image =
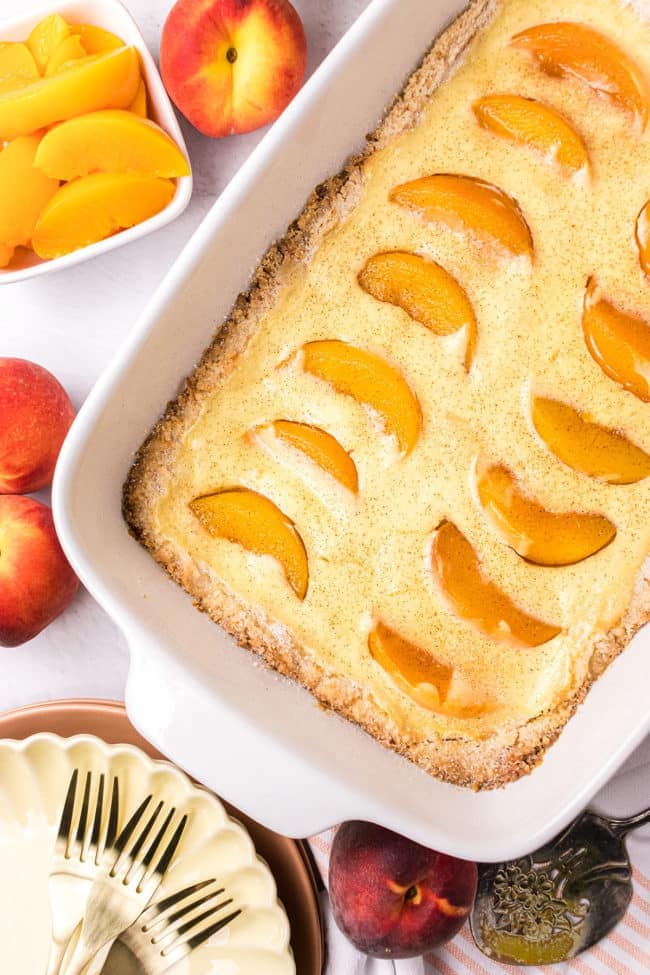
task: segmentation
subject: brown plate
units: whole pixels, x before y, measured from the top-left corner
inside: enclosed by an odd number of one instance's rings
[[[290,921],[292,934],[291,940],[298,975],[322,975],[324,967],[324,942],[317,881],[306,844],[272,832],[225,803],[230,813],[248,829],[257,850],[269,865],[277,884],[278,894],[286,909]],[[122,703],[97,700],[72,700],[46,703],[21,708],[0,715],[0,739],[23,739],[40,732],[49,732],[66,738],[79,734],[92,734],[111,744],[128,744],[136,746],[153,759],[165,759],[131,725]]]

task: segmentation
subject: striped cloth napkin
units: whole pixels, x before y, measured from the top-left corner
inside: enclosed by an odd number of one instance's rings
[[[627,846],[634,869],[634,898],[625,918],[607,938],[569,963],[526,969],[535,975],[552,972],[562,975],[648,975],[650,971],[650,825],[629,835]],[[328,943],[328,966],[325,975],[493,975],[524,970],[491,962],[475,947],[467,924],[453,941],[423,958],[395,962],[367,958],[355,950],[338,930],[332,918],[326,892],[322,896]],[[632,756],[618,774],[597,797],[591,805],[599,811],[614,816],[626,816],[650,806],[650,737]],[[311,838],[312,851],[327,884],[329,856],[335,829]]]

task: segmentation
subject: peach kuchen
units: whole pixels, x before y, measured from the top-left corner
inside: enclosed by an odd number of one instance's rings
[[[297,221],[270,251],[191,376],[137,453],[124,490],[124,515],[133,534],[212,619],[278,670],[300,682],[318,699],[433,775],[475,789],[497,787],[537,766],[596,679],[650,617],[650,410],[649,55],[647,26],[633,4],[607,0],[475,0],[432,47],[358,157],[314,193]]]

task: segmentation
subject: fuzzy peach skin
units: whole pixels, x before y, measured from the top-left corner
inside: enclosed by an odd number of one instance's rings
[[[0,497],[0,645],[7,647],[17,646],[31,639],[63,612],[76,593],[79,583],[63,552],[57,537],[51,511],[47,506],[29,497],[5,495]]]
[[[22,359],[0,357],[0,494],[22,494],[35,491],[51,483],[57,459],[63,442],[75,415],[70,399],[61,385],[50,372],[35,363]]]
[[[420,956],[452,938],[464,924],[474,902],[477,886],[477,864],[448,856],[426,848],[382,827],[366,822],[353,821],[342,824],[334,838],[330,859],[329,892],[336,924],[354,945],[368,955],[386,958],[404,958]]]
[[[301,20],[289,0],[178,0],[168,16],[162,32],[160,57],[161,73],[167,91],[179,109],[197,129],[208,136],[219,137],[251,131],[276,119],[302,86],[306,65],[306,38]]]

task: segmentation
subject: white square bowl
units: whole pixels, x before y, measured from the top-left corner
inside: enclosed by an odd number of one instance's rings
[[[555,835],[582,809],[650,730],[650,629],[643,630],[600,679],[539,768],[503,789],[479,794],[440,782],[380,745],[354,725],[321,709],[309,693],[263,666],[192,605],[191,600],[129,535],[121,513],[121,489],[138,447],[204,349],[265,251],[301,210],[312,188],[340,168],[376,125],[390,99],[442,29],[466,6],[466,0],[374,0],[240,169],[177,260],[124,345],[84,405],[63,448],[54,483],[53,507],[62,544],[83,582],[124,631],[132,653],[126,703],[133,723],[155,746],[205,784],[268,827],[287,835],[306,836],[347,819],[373,820],[438,850],[469,859],[496,861],[527,853]]]
[[[142,70],[146,85],[149,109],[148,115],[171,136],[185,156],[189,158],[181,129],[155,63],[134,20],[119,0],[70,0],[70,2],[49,4],[23,17],[6,22],[0,22],[0,41],[16,41],[25,40],[35,25],[48,14],[57,13],[70,23],[86,23],[101,27],[121,37],[126,45],[135,47],[139,52]],[[44,261],[28,251],[22,266],[10,269],[0,268],[0,284],[7,284],[24,280],[39,275],[51,273],[80,263],[132,242],[168,224],[182,213],[188,205],[192,192],[193,180],[191,175],[176,179],[176,191],[171,201],[162,211],[145,221],[101,241],[81,248],[59,258]]]

